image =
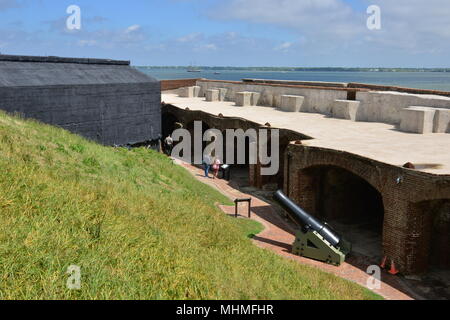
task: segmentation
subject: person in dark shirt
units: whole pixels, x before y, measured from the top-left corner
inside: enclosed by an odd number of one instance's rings
[[[209,173],[211,166],[213,163],[213,161],[211,155],[205,154],[203,160],[203,164],[205,173],[205,177],[208,178],[209,178]]]

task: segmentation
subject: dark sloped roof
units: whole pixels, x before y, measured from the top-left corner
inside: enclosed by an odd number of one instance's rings
[[[63,85],[84,85],[130,83],[136,83],[157,82],[157,80],[131,67],[129,61],[123,61],[99,59],[68,58],[0,55],[0,87],[40,86]]]

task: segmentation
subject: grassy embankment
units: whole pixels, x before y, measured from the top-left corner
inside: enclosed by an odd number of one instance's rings
[[[376,295],[354,284],[305,266],[298,265],[254,246],[247,235],[256,231],[261,227],[253,222],[228,218],[214,206],[215,202],[228,202],[226,198],[211,188],[195,180],[189,172],[173,164],[164,156],[145,149],[127,150],[104,147],[57,128],[0,114],[0,299],[264,299],[374,299]],[[78,292],[67,289],[67,267],[75,264],[82,268],[82,288]]]

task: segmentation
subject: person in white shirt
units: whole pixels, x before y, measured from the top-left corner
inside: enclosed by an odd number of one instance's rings
[[[166,136],[165,143],[165,147],[167,155],[171,156],[173,147],[173,140],[170,134],[167,138]]]

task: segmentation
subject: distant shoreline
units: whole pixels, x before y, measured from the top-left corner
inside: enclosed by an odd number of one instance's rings
[[[446,72],[450,72],[450,68],[355,68],[333,67],[231,67],[209,66],[198,66],[197,69],[204,71],[210,70],[244,71],[248,71],[287,72],[297,72],[301,71],[310,72],[358,72]],[[165,69],[186,70],[193,67],[185,66],[133,66],[137,68],[160,70]]]

